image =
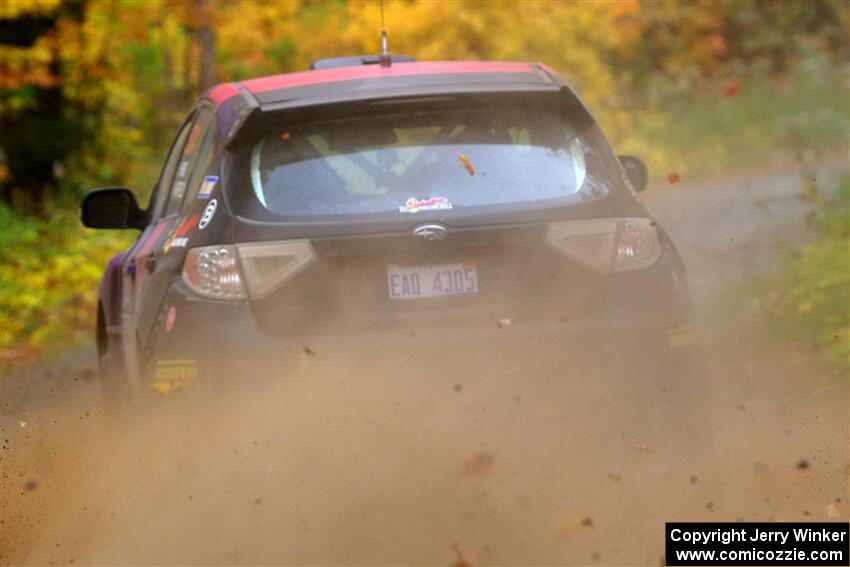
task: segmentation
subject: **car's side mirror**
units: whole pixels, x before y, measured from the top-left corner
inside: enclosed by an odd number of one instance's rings
[[[110,187],[92,190],[83,199],[81,205],[81,220],[86,227],[98,229],[126,229],[130,228],[143,229],[147,223],[147,213],[139,207],[134,195],[129,189],[122,187]]]
[[[642,160],[636,156],[626,155],[620,155],[618,158],[628,177],[636,191],[642,191],[646,188],[648,181],[648,169]]]

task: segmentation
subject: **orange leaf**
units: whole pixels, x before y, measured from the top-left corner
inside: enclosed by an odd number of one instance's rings
[[[740,90],[741,86],[741,81],[738,79],[734,79],[725,86],[723,90],[723,97],[732,97],[738,94]]]
[[[455,542],[450,545],[450,549],[454,551],[457,557],[457,561],[449,567],[472,567],[471,563],[467,561],[460,549],[460,546]]]
[[[474,168],[469,159],[463,154],[459,152],[458,158],[471,176],[475,174]]]

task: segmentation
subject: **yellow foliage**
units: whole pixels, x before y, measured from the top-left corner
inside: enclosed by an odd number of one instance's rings
[[[846,144],[846,113],[836,112],[831,96],[846,104],[846,70],[837,76],[842,88],[816,87],[823,77],[815,76],[798,90],[805,96],[774,97],[772,83],[758,91],[750,77],[734,101],[691,100],[680,114],[649,98],[631,97],[636,76],[676,78],[676,85],[653,82],[656,93],[668,87],[678,97],[694,75],[720,73],[735,39],[725,28],[733,11],[798,17],[814,10],[808,3],[769,3],[744,0],[734,4],[703,0],[688,2],[596,1],[386,0],[384,6],[391,51],[425,60],[504,60],[544,62],[562,74],[588,103],[618,151],[642,156],[655,176],[677,171],[688,177],[750,153],[755,146],[772,156],[792,123],[786,117],[802,113],[787,104],[798,99],[807,109],[818,108],[829,137],[810,134],[807,143],[840,139]],[[86,3],[82,21],[64,16],[30,47],[0,46],[0,89],[11,95],[0,97],[0,115],[38,108],[37,87],[60,86],[71,111],[94,123],[96,135],[61,165],[66,172],[60,193],[77,195],[85,188],[114,183],[131,186],[144,201],[155,183],[167,148],[191,101],[203,92],[200,35],[208,31],[215,35],[214,66],[220,82],[307,69],[310,62],[319,58],[379,52],[380,1],[228,1],[212,0],[203,6],[193,0],[92,0]],[[94,233],[80,229],[75,211],[44,220],[19,219],[0,204],[0,292],[3,345],[42,351],[90,335],[99,275],[108,257],[127,243],[128,237]],[[62,0],[0,0],[0,19],[54,13]],[[14,172],[0,147],[0,186],[15,185]],[[818,18],[843,3],[824,0],[815,11]],[[766,27],[750,45],[773,39],[775,29]],[[809,316],[819,312],[820,302],[810,309],[797,303]],[[764,109],[771,120],[751,118]]]
[[[11,19],[25,14],[30,15],[48,14],[57,8],[62,0],[4,0],[0,5],[0,19]]]
[[[75,215],[59,211],[49,222],[15,218],[8,208],[0,205],[0,223],[4,227],[0,237],[0,328],[0,366],[5,365],[8,351],[15,352],[23,347],[30,358],[74,343],[91,339],[99,279],[109,258],[129,243],[127,235],[103,233],[98,234],[80,227]]]

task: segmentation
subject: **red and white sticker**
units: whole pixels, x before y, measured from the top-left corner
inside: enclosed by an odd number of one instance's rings
[[[433,197],[421,200],[414,197],[412,197],[405,202],[405,205],[399,207],[399,212],[404,213],[416,213],[420,211],[437,210],[445,210],[452,209],[452,204],[444,197]]]
[[[170,306],[167,313],[165,324],[166,331],[169,332],[173,329],[176,319],[176,309],[174,306]]]
[[[185,247],[188,245],[188,234],[194,227],[199,222],[200,216],[196,214],[182,222],[174,231],[171,236],[166,242],[163,248],[163,253],[168,253],[170,249]]]

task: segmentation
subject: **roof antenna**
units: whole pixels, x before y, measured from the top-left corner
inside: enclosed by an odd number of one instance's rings
[[[390,53],[388,49],[388,41],[387,34],[384,23],[384,0],[380,0],[381,14],[381,50],[379,58],[380,67],[386,68],[391,67],[392,61]]]

